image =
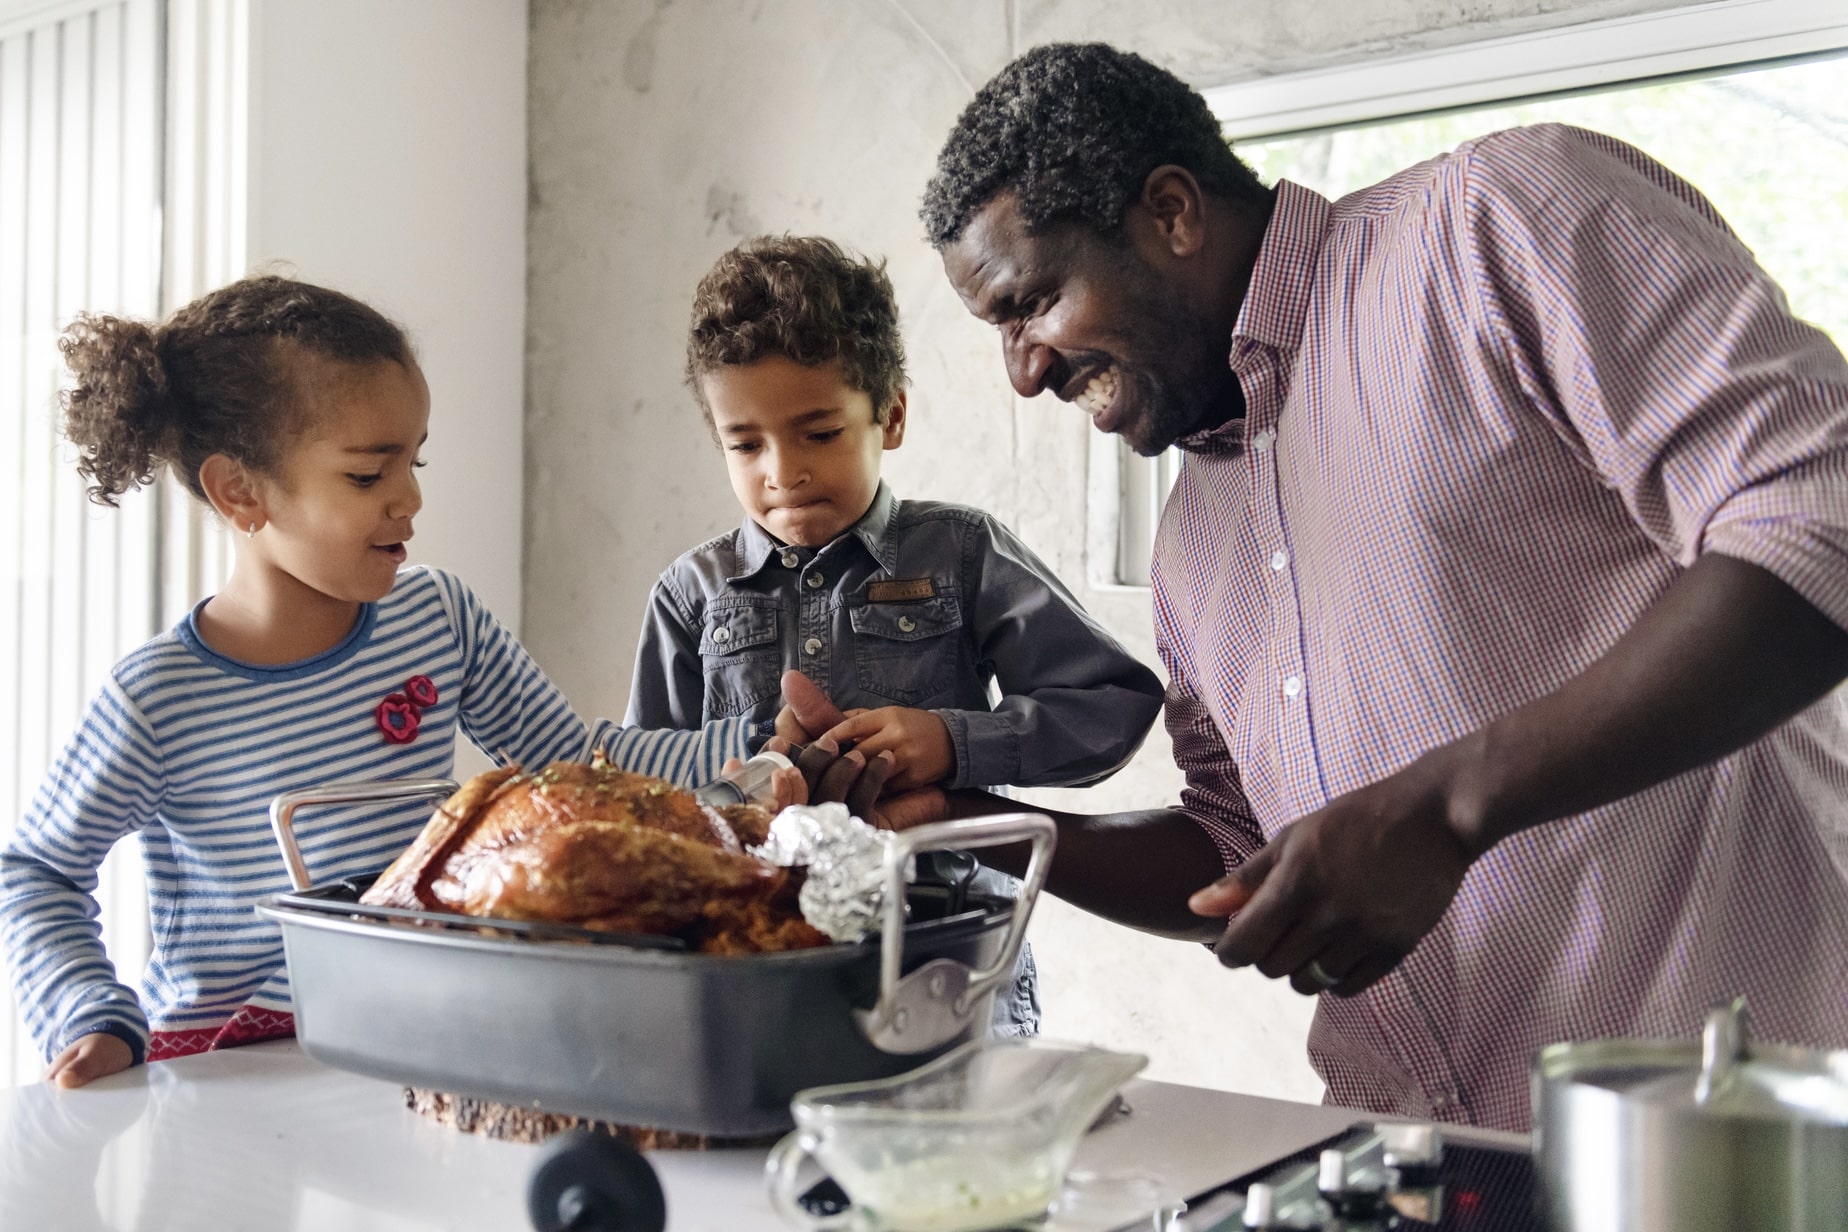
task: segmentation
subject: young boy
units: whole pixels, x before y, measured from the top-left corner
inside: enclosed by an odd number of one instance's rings
[[[1158,678],[1089,617],[1046,566],[1013,534],[981,510],[942,502],[898,501],[880,478],[881,453],[901,445],[906,424],[904,357],[894,294],[882,264],[854,258],[825,238],[761,237],[726,253],[700,283],[694,299],[686,375],[727,462],[732,487],[747,516],[739,528],[686,552],[663,573],[651,595],[627,722],[654,727],[693,727],[715,717],[748,716],[768,735],[781,704],[780,675],[799,668],[845,709],[871,710],[878,727],[854,746],[868,756],[893,753],[889,791],[940,783],[948,787],[1086,785],[1110,776],[1133,756],[1160,709],[1163,690]],[[1033,1034],[1040,1018],[1030,954],[1025,950],[1012,997],[997,997],[995,1029],[1004,1034]],[[1012,880],[983,868],[977,887],[1012,894]]]

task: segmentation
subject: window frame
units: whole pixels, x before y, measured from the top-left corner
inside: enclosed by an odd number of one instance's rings
[[[1710,75],[1725,70],[1836,55],[1848,50],[1848,16],[1826,16],[1816,0],[1724,0],[1654,13],[1605,19],[1390,56],[1318,67],[1200,88],[1229,141],[1267,140],[1526,99],[1595,91],[1648,81]],[[1149,583],[1127,579],[1148,560],[1165,494],[1164,479],[1179,470],[1174,460],[1140,458],[1117,438],[1091,431],[1089,445],[1087,582],[1096,591],[1147,591]]]
[[[1636,82],[1711,74],[1717,70],[1832,54],[1848,48],[1848,17],[1825,18],[1817,0],[1722,0],[1714,3],[1483,40],[1459,46],[1228,83],[1201,90],[1229,141],[1267,139],[1508,101],[1603,89]]]

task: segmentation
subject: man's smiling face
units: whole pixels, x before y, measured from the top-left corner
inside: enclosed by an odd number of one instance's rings
[[[1120,245],[1075,223],[1057,223],[1038,234],[1031,234],[1011,193],[1001,194],[977,211],[959,236],[941,250],[946,274],[971,313],[1001,330],[1005,366],[1015,390],[1025,398],[1047,391],[1087,412],[1098,430],[1120,435],[1139,453],[1152,456],[1207,422],[1237,389],[1227,361],[1229,337],[1207,325],[1151,261],[1134,229]]]

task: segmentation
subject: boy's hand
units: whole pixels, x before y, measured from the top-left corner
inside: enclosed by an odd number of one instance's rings
[[[128,1069],[133,1064],[133,1054],[129,1044],[115,1035],[105,1032],[94,1032],[80,1038],[66,1049],[52,1062],[45,1075],[45,1081],[66,1089],[77,1088],[99,1078]]]
[[[781,679],[785,704],[776,718],[776,737],[795,745],[806,745],[840,722],[846,717],[828,695],[798,670],[785,671]]]
[[[942,718],[934,712],[895,706],[849,712],[847,717],[824,734],[843,747],[851,747],[869,759],[888,752],[895,758],[895,769],[885,785],[886,794],[900,794],[943,782],[955,768],[954,749],[948,729]]]
[[[842,753],[835,741],[824,736],[792,752],[805,776],[808,798],[816,803],[832,801],[845,803],[850,813],[881,829],[900,830],[949,817],[947,797],[942,789],[933,787],[896,794],[883,794],[897,761],[889,751],[868,759],[858,749]]]

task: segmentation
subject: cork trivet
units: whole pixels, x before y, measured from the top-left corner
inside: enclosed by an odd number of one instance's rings
[[[725,1137],[611,1123],[573,1115],[412,1087],[403,1088],[406,1107],[430,1119],[462,1131],[508,1141],[536,1144],[564,1131],[582,1129],[614,1137],[640,1150],[701,1150],[717,1147],[763,1146],[772,1144],[781,1136]]]

